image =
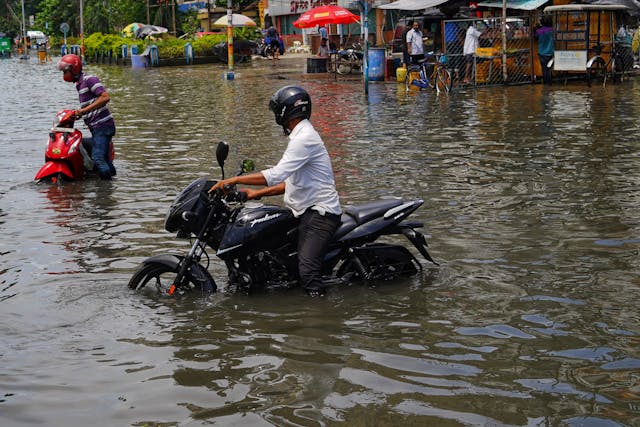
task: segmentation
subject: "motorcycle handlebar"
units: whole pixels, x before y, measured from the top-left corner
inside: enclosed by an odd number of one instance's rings
[[[232,184],[228,184],[220,188],[216,189],[214,193],[209,193],[209,199],[212,200],[216,198],[223,199],[228,202],[238,202],[243,203],[248,200],[247,193],[242,191],[238,191],[237,186]]]

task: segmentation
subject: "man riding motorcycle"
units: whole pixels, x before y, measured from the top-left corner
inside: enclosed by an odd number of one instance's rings
[[[321,138],[310,122],[312,102],[310,96],[303,88],[296,86],[285,86],[274,93],[269,103],[269,109],[274,113],[276,123],[282,126],[285,135],[289,137],[287,148],[277,165],[272,168],[247,175],[242,175],[219,181],[211,187],[210,193],[234,184],[257,185],[266,186],[261,189],[245,189],[248,199],[256,199],[267,196],[284,194],[284,202],[300,220],[298,228],[298,270],[305,291],[312,296],[324,295],[326,288],[322,281],[321,270],[323,260],[332,237],[340,224],[341,208],[329,155]]]

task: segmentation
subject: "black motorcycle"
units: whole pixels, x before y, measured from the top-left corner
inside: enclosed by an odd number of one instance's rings
[[[144,260],[129,282],[129,287],[136,290],[150,288],[162,294],[184,294],[190,291],[215,292],[218,286],[208,271],[210,259],[206,251],[207,245],[217,251],[216,256],[226,263],[229,289],[247,292],[266,288],[291,287],[298,284],[297,261],[297,220],[290,209],[273,205],[264,205],[254,202],[246,203],[246,193],[237,190],[233,185],[212,193],[207,191],[218,181],[201,178],[194,181],[177,196],[170,208],[165,221],[165,230],[176,233],[179,238],[196,237],[188,255],[161,254]],[[358,280],[382,280],[414,275],[423,268],[409,250],[403,246],[377,242],[379,237],[389,235],[404,235],[427,260],[437,265],[427,251],[426,239],[416,228],[422,227],[422,223],[403,221],[422,204],[422,200],[405,201],[393,198],[345,208],[341,218],[342,222],[333,239],[324,261],[323,274],[328,285]],[[224,178],[224,165],[229,149],[228,143],[220,142],[215,153]],[[253,162],[245,159],[240,173],[253,171]]]

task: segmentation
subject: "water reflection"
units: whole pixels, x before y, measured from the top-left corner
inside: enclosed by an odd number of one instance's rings
[[[371,84],[368,103],[358,82],[301,77],[302,66],[282,60],[279,66],[247,65],[239,68],[236,82],[221,79],[222,67],[204,66],[133,70],[117,67],[91,67],[109,87],[118,126],[116,138],[118,177],[112,184],[91,179],[62,186],[37,186],[30,181],[42,162],[48,128],[55,111],[76,103],[75,89],[61,81],[55,67],[0,61],[0,105],[11,119],[0,131],[2,177],[6,185],[0,188],[0,316],[4,325],[1,424],[80,425],[101,418],[108,424],[176,424],[334,425],[599,425],[632,426],[639,423],[638,278],[639,179],[637,81],[607,88],[526,86],[460,91],[441,98],[428,91],[406,93],[403,85]],[[259,169],[276,163],[287,143],[267,108],[268,98],[280,85],[302,83],[314,97],[313,119],[332,156],[341,198],[345,205],[393,195],[426,200],[414,219],[424,221],[433,256],[442,264],[410,280],[345,287],[323,300],[311,300],[293,291],[251,297],[225,294],[179,301],[129,294],[125,285],[139,261],[155,253],[184,252],[189,245],[162,230],[164,215],[176,193],[198,176],[220,176],[213,157],[217,140],[231,142],[227,174],[244,158],[254,158]],[[216,263],[209,270],[223,284],[225,267]]]

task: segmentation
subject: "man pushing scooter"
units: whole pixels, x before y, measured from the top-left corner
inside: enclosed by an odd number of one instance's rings
[[[93,141],[92,150],[92,157],[95,164],[95,168],[102,180],[111,180],[116,174],[116,170],[111,159],[111,141],[116,131],[114,119],[106,105],[110,101],[110,97],[98,77],[83,73],[81,57],[73,54],[68,54],[63,56],[58,64],[58,69],[63,72],[63,79],[68,82],[74,82],[79,96],[80,108],[74,111],[77,118],[83,117],[86,125],[91,132]]]

